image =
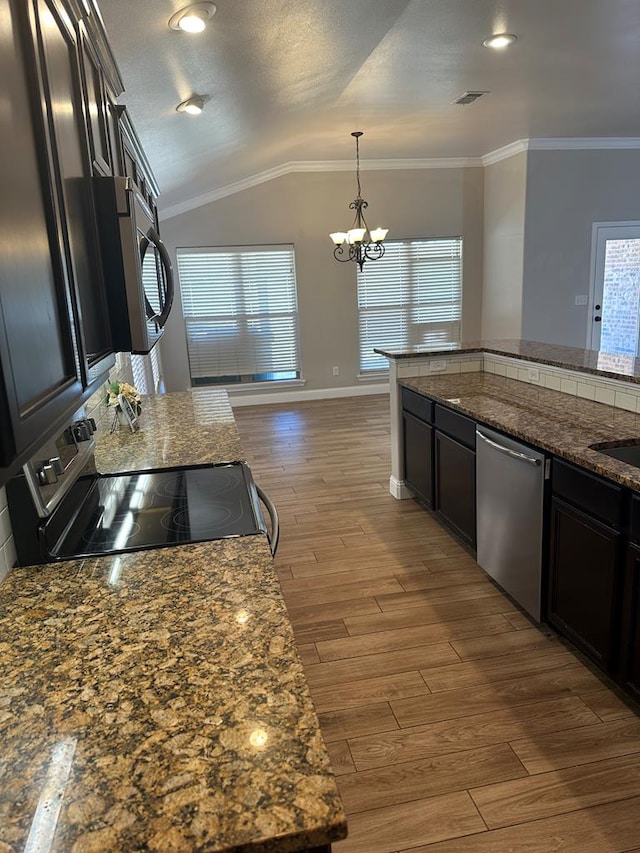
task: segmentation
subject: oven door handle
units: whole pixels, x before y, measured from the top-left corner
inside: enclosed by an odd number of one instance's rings
[[[256,491],[260,500],[266,506],[271,522],[271,534],[268,539],[272,556],[275,557],[278,546],[279,538],[279,517],[275,506],[266,493],[255,483]]]

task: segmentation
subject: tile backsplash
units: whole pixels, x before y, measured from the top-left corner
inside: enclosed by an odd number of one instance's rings
[[[538,363],[526,362],[517,359],[486,353],[483,359],[483,371],[552,389],[571,395],[595,401],[636,413],[640,413],[640,384],[618,380]]]
[[[0,490],[0,583],[15,563],[16,557],[15,547],[12,533],[7,502],[6,491],[3,486]]]

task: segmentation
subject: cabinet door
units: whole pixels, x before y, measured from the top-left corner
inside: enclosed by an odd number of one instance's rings
[[[635,700],[640,700],[640,547],[636,545],[630,545],[627,550],[625,569],[623,602],[622,607],[622,626],[621,649],[620,681],[624,689],[634,696]]]
[[[82,100],[77,39],[72,23],[56,0],[35,0],[37,15],[37,38],[41,72],[45,86],[46,108],[52,135],[52,143],[65,242],[67,247],[69,276],[72,280],[78,318],[79,349],[82,353],[85,385],[90,385],[105,378],[107,369],[113,364],[111,336],[100,258],[91,177],[89,146]]]
[[[3,247],[0,253],[0,465],[4,467],[36,446],[45,434],[80,398],[82,391],[79,366],[74,347],[74,332],[70,318],[70,298],[53,187],[50,175],[39,89],[33,70],[35,61],[26,5],[18,0],[0,0],[0,90],[3,106],[0,112],[0,136],[2,143],[0,162],[0,240]],[[0,481],[7,473],[0,472]]]
[[[435,437],[435,469],[436,473],[435,508],[464,541],[475,548],[476,525],[475,452],[436,430]]]
[[[405,473],[404,478],[406,482],[413,490],[430,508],[433,504],[433,427],[403,410],[403,428]]]
[[[110,121],[106,90],[103,75],[95,52],[82,22],[79,26],[79,42],[82,71],[82,81],[88,125],[90,150],[93,170],[94,174],[102,176],[114,175],[112,146],[110,134]]]
[[[549,608],[548,617],[552,625],[610,673],[615,667],[617,642],[615,612],[619,587],[621,534],[556,498],[552,498]]]

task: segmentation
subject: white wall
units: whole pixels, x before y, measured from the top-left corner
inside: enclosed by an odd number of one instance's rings
[[[524,256],[523,314],[522,338],[585,347],[587,323],[587,307],[575,306],[575,296],[589,294],[592,223],[599,221],[627,221],[640,219],[640,150],[570,150],[566,151],[529,151],[528,162]]]
[[[484,171],[484,252],[482,314],[481,328],[483,339],[521,338],[523,315],[523,255],[525,224],[527,153],[524,152],[486,167]]]
[[[354,214],[347,209],[355,194],[355,176],[350,172],[289,174],[161,222],[162,237],[175,259],[176,247],[293,243],[295,247],[299,310],[301,364],[306,390],[352,387],[358,385],[358,329],[355,263],[341,264],[334,261],[329,232],[349,228]],[[463,337],[469,339],[479,337],[482,290],[482,238],[483,174],[482,168],[450,169],[367,171],[362,173],[362,191],[369,204],[366,214],[371,228],[380,225],[390,228],[389,238],[464,236]],[[161,345],[167,390],[184,390],[190,386],[181,302],[177,299]],[[331,375],[334,364],[340,367],[339,377]]]

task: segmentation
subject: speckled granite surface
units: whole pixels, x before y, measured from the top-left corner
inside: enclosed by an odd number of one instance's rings
[[[620,409],[499,376],[482,373],[403,379],[401,385],[426,395],[483,423],[558,455],[621,484],[640,490],[640,469],[608,457],[589,447],[595,444],[611,445],[633,439],[640,443],[640,416]]]
[[[486,352],[592,374],[636,383],[640,383],[640,358],[629,356],[523,340],[487,340],[462,342],[442,348],[420,346],[399,350],[377,348],[373,350],[392,359],[405,359],[423,356],[444,356],[448,354],[458,354],[480,352]]]
[[[115,473],[128,470],[202,463],[211,463],[244,460],[244,454],[228,397],[224,391],[197,390],[192,392],[179,392],[142,398],[142,413],[139,418],[140,430],[132,434],[128,427],[122,426],[113,434],[101,431],[96,452],[96,467],[102,473]]]
[[[0,587],[0,852],[18,853],[40,833],[45,846],[28,848],[56,853],[100,853],[216,851],[286,853],[324,844],[346,835],[346,821],[264,536],[256,536],[14,570]],[[225,394],[200,392],[143,401],[142,433],[103,437],[97,457],[108,457],[110,470],[228,459],[242,453]]]

